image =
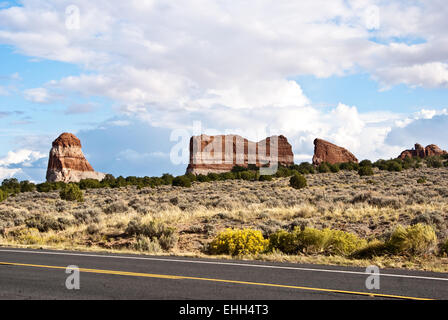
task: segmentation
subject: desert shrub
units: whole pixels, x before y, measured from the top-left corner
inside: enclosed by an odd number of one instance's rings
[[[36,188],[35,184],[32,183],[27,180],[20,182],[20,192],[24,193],[25,192],[33,192]]]
[[[208,173],[207,176],[208,177],[210,181],[217,181],[221,179],[220,175],[216,173],[210,172],[212,173]]]
[[[84,190],[91,189],[101,188],[102,186],[101,182],[95,179],[84,179],[80,181],[79,184],[80,189]]]
[[[276,173],[275,172],[275,177],[287,177],[292,175],[295,170],[281,166],[279,166]]]
[[[60,198],[64,200],[71,201],[75,201],[82,202],[84,201],[83,194],[78,185],[70,183],[66,185],[64,189],[60,191]]]
[[[440,168],[443,167],[443,163],[440,157],[429,157],[425,159],[426,163],[428,167],[436,168]]]
[[[39,230],[35,228],[23,228],[9,232],[8,236],[12,236],[16,241],[22,244],[30,245],[35,244],[41,244],[43,243],[43,239],[40,234]]]
[[[318,172],[321,173],[329,173],[331,170],[328,164],[327,163],[323,163],[318,166]]]
[[[224,172],[226,173],[221,173],[220,176],[220,180],[231,180],[235,179],[235,174],[232,172]]]
[[[84,223],[85,224],[94,222],[95,223],[99,222],[99,217],[101,213],[100,209],[96,208],[89,208],[87,209],[81,209],[74,212],[73,213],[74,218],[80,223]]]
[[[269,238],[269,250],[274,250],[275,249],[287,254],[297,254],[299,249],[298,241],[296,235],[297,237],[297,232],[288,232],[284,230],[279,230],[271,234]]]
[[[50,230],[60,231],[65,230],[67,226],[71,224],[69,220],[62,218],[55,219],[55,218],[48,216],[36,216],[25,220],[26,227],[30,228],[34,228],[40,231],[41,232],[47,232]]]
[[[243,180],[249,181],[250,180],[254,180],[256,177],[256,173],[251,171],[244,171],[239,173],[239,177]]]
[[[340,163],[339,166],[340,170],[344,170],[349,171],[354,170],[358,170],[359,165],[357,163],[351,162],[347,162],[345,163]]]
[[[139,219],[134,219],[129,222],[125,232],[129,235],[134,235],[138,236],[140,235],[148,237],[152,239],[157,239],[164,250],[168,250],[174,247],[178,241],[178,237],[176,233],[176,229],[166,224],[156,220],[153,220],[148,223],[142,223]]]
[[[136,237],[136,241],[137,242],[133,243],[132,248],[135,250],[144,252],[157,253],[162,251],[162,248],[157,239],[152,239],[148,237],[140,235]]]
[[[209,244],[209,250],[211,254],[220,254],[241,255],[256,254],[265,252],[268,247],[269,241],[270,240],[264,239],[261,231],[249,229],[237,230],[227,229],[221,233]]]
[[[173,187],[174,186],[183,187],[191,187],[191,181],[188,177],[184,176],[179,176],[175,178],[174,178],[172,182]]]
[[[210,179],[207,175],[206,175],[201,174],[197,175],[197,181],[202,182],[208,182],[212,181]]]
[[[290,186],[296,189],[301,189],[306,187],[307,186],[307,182],[305,177],[303,175],[299,174],[294,174],[290,179]]]
[[[162,175],[161,180],[162,178],[162,183],[166,185],[171,185],[174,178],[171,174],[166,173]]]
[[[427,181],[426,177],[421,177],[417,179],[417,183],[419,184],[423,184],[427,182]]]
[[[340,169],[339,164],[328,164],[329,167],[331,172],[334,173],[336,173],[340,171]]]
[[[322,253],[332,255],[338,255],[347,256],[366,246],[366,241],[351,233],[337,230],[332,230],[327,228],[322,230],[307,227],[303,229],[295,228],[292,232],[278,231],[270,236],[270,249],[277,249],[287,254],[294,254],[300,252],[304,252],[313,254],[318,253]]]
[[[394,160],[393,161],[389,161],[386,168],[388,169],[386,170],[393,172],[391,171],[399,172],[403,170],[402,164]]]
[[[273,178],[272,175],[260,175],[259,180],[260,181],[272,181]]]
[[[8,195],[7,192],[4,191],[0,189],[0,202],[4,201],[4,199],[5,201]]]
[[[371,241],[363,248],[354,252],[352,255],[352,257],[360,259],[373,258],[371,257],[381,256],[389,253],[389,246],[383,241],[376,239]]]
[[[97,223],[93,223],[87,226],[89,227],[86,228],[86,232],[91,235],[96,234],[100,232],[100,228],[98,224]]]
[[[372,167],[373,164],[372,163],[370,160],[364,159],[366,160],[362,160],[359,164],[360,167]]]
[[[20,184],[16,178],[11,178],[9,179],[4,179],[2,183],[1,188],[9,194],[16,194],[20,193]]]
[[[447,239],[442,243],[441,248],[441,253],[445,255],[448,255],[448,239]]]
[[[294,165],[289,168],[303,174],[313,174],[315,173],[315,169],[313,165],[307,162],[303,162],[298,165]]]
[[[129,205],[123,200],[119,200],[112,203],[107,207],[103,210],[106,214],[123,213],[128,211]]]
[[[393,253],[400,254],[421,255],[430,253],[437,246],[437,237],[435,231],[431,226],[419,223],[417,224],[406,228],[400,225],[393,231],[387,243]]]
[[[368,166],[361,166],[358,171],[358,174],[361,176],[370,176],[374,175],[374,173],[372,167]]]

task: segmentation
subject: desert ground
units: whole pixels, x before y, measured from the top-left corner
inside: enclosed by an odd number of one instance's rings
[[[385,240],[400,224],[405,227],[419,223],[431,226],[436,233],[438,244],[432,250],[419,255],[376,255],[363,258],[314,252],[299,252],[292,255],[276,251],[239,256],[238,259],[250,259],[344,265],[391,267],[448,272],[448,260],[444,245],[448,236],[448,168],[423,168],[395,172],[381,171],[374,167],[375,176],[360,177],[356,171],[342,171],[335,173],[306,174],[307,188],[295,189],[289,186],[289,178],[276,178],[271,181],[256,181],[234,180],[206,182],[194,182],[191,188],[165,186],[142,188],[132,187],[93,189],[84,191],[84,202],[73,202],[61,200],[58,192],[39,193],[35,191],[17,194],[0,203],[0,245],[5,246],[136,253],[216,257],[208,252],[209,243],[226,228],[260,230],[265,238],[280,230],[290,231],[307,227],[319,229],[327,228],[349,232],[368,242]],[[145,232],[139,232],[146,224],[152,224],[152,230],[158,230],[158,239],[145,236]],[[235,258],[230,255],[219,255],[225,259]]]

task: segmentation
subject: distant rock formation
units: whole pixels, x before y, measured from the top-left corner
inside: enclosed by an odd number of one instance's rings
[[[67,183],[72,182],[78,182],[83,179],[91,179],[102,180],[106,175],[102,173],[96,172],[85,158],[81,148],[82,148],[80,140],[74,135],[70,133],[62,133],[52,144],[52,149],[50,150],[48,166],[46,178],[48,182],[63,182]]]
[[[347,149],[343,148],[324,140],[320,139],[314,139],[315,150],[314,148],[313,164],[317,166],[324,162],[327,162],[331,164],[351,162],[358,163],[358,159],[349,151]]]
[[[281,135],[269,137],[257,143],[248,140],[238,135],[221,135],[215,136],[202,135],[198,136],[193,136],[190,140],[190,162],[187,168],[187,173],[199,174],[218,173],[222,173],[231,171],[235,165],[246,167],[251,164],[261,167],[278,164],[284,166],[289,166],[294,164],[294,157],[291,146],[286,137]],[[271,154],[271,146],[274,148]]]
[[[417,143],[416,143],[413,149],[403,151],[398,158],[402,159],[403,160],[407,157],[412,158],[416,157],[423,158],[430,156],[435,156],[448,154],[448,152],[439,148],[437,145],[433,144],[429,145],[425,148],[421,145]]]

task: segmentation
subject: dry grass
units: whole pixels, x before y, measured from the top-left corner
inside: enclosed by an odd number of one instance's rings
[[[129,222],[134,220],[144,224],[153,221],[175,227],[178,241],[175,247],[164,254],[203,256],[203,250],[218,232],[226,228],[251,228],[261,230],[266,236],[279,229],[291,230],[296,226],[307,226],[320,229],[325,227],[352,232],[368,240],[380,237],[391,231],[399,224],[408,225],[420,222],[433,225],[440,241],[448,238],[448,169],[424,168],[399,172],[376,171],[374,177],[359,177],[356,172],[342,171],[338,173],[307,175],[308,187],[299,191],[290,187],[287,178],[261,182],[252,182],[240,180],[203,183],[194,183],[191,188],[165,186],[138,190],[134,187],[115,189],[97,189],[85,191],[85,203],[61,201],[58,193],[24,193],[8,199],[0,205],[0,244],[18,246],[22,245],[60,249],[131,252],[137,251],[137,237],[126,233]],[[430,270],[448,272],[448,264],[446,258],[434,256],[424,258],[378,257],[371,260],[358,260],[336,257],[304,255],[290,256],[275,254],[246,257],[266,260],[351,265],[368,265],[373,262],[381,266]],[[38,221],[49,225],[49,231],[39,232],[30,221],[37,217],[44,217]],[[426,183],[417,183],[417,178],[426,177]]]

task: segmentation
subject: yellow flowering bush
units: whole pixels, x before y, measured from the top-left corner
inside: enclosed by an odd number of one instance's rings
[[[209,247],[210,253],[215,254],[243,255],[255,254],[265,252],[270,241],[264,238],[261,231],[250,229],[235,230],[227,229],[222,232],[211,242]]]

